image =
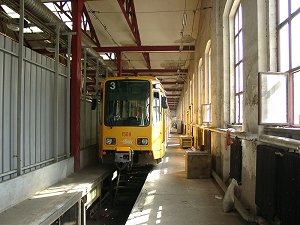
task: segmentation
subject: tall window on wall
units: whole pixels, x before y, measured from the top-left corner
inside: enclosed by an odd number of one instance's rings
[[[300,1],[290,0],[277,0],[277,8],[278,12],[277,16],[278,46],[278,68],[280,72],[287,72],[288,75],[287,80],[288,85],[287,92],[288,99],[287,103],[287,119],[289,124],[299,126],[300,124],[300,57]]]
[[[243,122],[243,94],[244,90],[243,83],[243,37],[242,16],[242,8],[240,3],[235,14],[234,19],[234,45],[235,53],[234,62],[234,66],[235,94],[235,123],[240,124]]]
[[[201,110],[202,114],[202,122],[205,123],[211,123],[211,41],[209,40],[206,47],[205,54],[205,89],[205,102],[202,106]]]
[[[194,89],[195,85],[194,87],[195,83],[195,77],[193,73],[192,79],[190,81],[190,88],[189,86],[190,92],[190,109],[191,107],[190,112],[191,110],[190,118],[191,122],[194,122],[194,107],[195,91],[195,87]]]
[[[203,93],[203,81],[204,79],[203,74],[203,70],[202,57],[199,61],[198,67],[197,84],[197,98],[195,98],[199,100],[197,101],[198,111],[198,118],[197,123],[200,123],[201,113],[202,96],[201,93]]]

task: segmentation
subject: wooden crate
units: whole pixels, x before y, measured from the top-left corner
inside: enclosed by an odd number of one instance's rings
[[[193,143],[192,142],[192,138],[193,140],[192,136],[180,136],[180,143],[182,148],[191,148]]]
[[[187,150],[186,152],[186,156],[185,167],[187,178],[190,179],[209,178],[211,175],[211,155],[206,151],[199,151]]]

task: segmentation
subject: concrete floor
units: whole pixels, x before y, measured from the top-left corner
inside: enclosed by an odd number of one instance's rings
[[[161,163],[157,165],[149,175],[125,225],[140,225],[145,224],[150,225],[154,224],[169,225],[244,225],[248,224],[241,218],[237,212],[224,213],[222,207],[222,201],[219,197],[223,197],[223,193],[213,179],[187,179],[185,169],[185,150],[181,149],[179,143],[179,138],[176,134],[169,138],[166,156]]]

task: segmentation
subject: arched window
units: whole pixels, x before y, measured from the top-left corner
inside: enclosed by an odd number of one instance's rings
[[[205,84],[204,87],[205,95],[204,104],[202,104],[202,110],[201,108],[202,114],[202,122],[205,123],[211,123],[211,42],[210,39],[207,43],[205,53],[205,76],[204,80]]]
[[[235,104],[235,123],[240,124],[243,122],[243,94],[244,90],[243,83],[243,36],[242,15],[242,8],[241,4],[239,4],[234,16],[234,76]]]
[[[200,58],[198,66],[197,81],[197,96],[198,102],[197,100],[198,112],[198,121],[196,122],[200,123],[201,121],[201,105],[203,101],[202,98],[204,79],[203,67],[202,58]]]

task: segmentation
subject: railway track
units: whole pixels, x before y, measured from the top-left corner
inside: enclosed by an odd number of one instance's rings
[[[125,224],[133,206],[141,190],[149,172],[152,170],[153,166],[134,166],[131,171],[122,171],[116,179],[111,195],[104,200],[100,201],[93,207],[87,213],[88,216],[87,221],[87,225],[120,225]]]

